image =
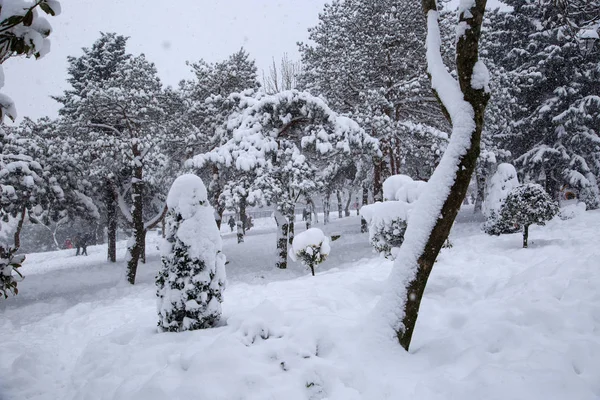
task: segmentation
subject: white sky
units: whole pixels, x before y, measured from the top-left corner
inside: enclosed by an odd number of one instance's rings
[[[48,96],[61,94],[68,86],[66,82],[67,55],[80,56],[82,47],[90,47],[99,36],[99,32],[115,32],[130,37],[127,50],[134,54],[145,53],[148,59],[156,64],[160,76],[164,84],[174,86],[182,79],[192,76],[184,61],[195,61],[202,58],[210,62],[222,60],[243,46],[256,59],[260,74],[263,69],[267,69],[273,56],[278,61],[286,51],[293,60],[298,58],[296,42],[306,40],[308,36],[307,29],[318,22],[318,14],[328,0],[61,0],[62,14],[56,17],[48,17],[54,30],[51,35],[52,51],[40,60],[17,58],[10,59],[3,64],[7,85],[1,90],[15,101],[19,117],[28,116],[35,119],[44,115],[56,116],[59,106]]]

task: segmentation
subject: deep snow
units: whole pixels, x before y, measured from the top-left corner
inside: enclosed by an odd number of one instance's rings
[[[341,238],[331,244],[331,254],[314,278],[302,265],[290,262],[288,271],[274,269],[275,226],[273,220],[259,220],[240,245],[227,226],[222,227],[224,252],[228,258],[228,286],[224,294],[222,325],[214,329],[180,333],[157,333],[156,299],[153,278],[159,266],[157,246],[149,245],[148,264],[140,266],[136,286],[122,284],[124,246],[119,247],[120,263],[107,264],[103,247],[88,247],[89,257],[73,257],[73,250],[29,255],[23,271],[27,278],[19,284],[21,294],[0,303],[0,399],[330,399],[528,399],[599,399],[600,389],[600,248],[597,244],[600,221],[600,211],[582,212],[575,219],[564,221],[556,218],[544,227],[531,227],[529,249],[521,249],[521,234],[493,237],[480,233],[479,222],[469,222],[467,209],[451,233],[454,248],[443,249],[427,288],[410,353],[405,353],[397,343],[388,342],[364,324],[379,298],[393,263],[373,254],[356,216],[319,226],[328,234],[341,234]]]

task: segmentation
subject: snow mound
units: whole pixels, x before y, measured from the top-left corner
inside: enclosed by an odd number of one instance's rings
[[[581,216],[585,215],[585,212],[587,208],[585,202],[577,202],[579,203],[566,205],[566,206],[561,208],[559,215],[561,219],[566,220],[575,218]]]

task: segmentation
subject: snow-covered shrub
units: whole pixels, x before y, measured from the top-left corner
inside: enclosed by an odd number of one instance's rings
[[[360,210],[361,216],[366,220],[369,227],[369,237],[371,244],[376,252],[383,254],[387,258],[394,259],[395,249],[399,248],[404,240],[404,234],[406,230],[409,212],[412,208],[412,204],[400,201],[389,201],[387,202],[377,202],[373,204],[364,206]]]
[[[225,285],[225,258],[221,251],[221,238],[214,219],[214,209],[208,204],[206,188],[200,178],[190,173],[179,177],[174,181],[167,198],[168,211],[166,225],[166,238],[162,250],[162,267],[156,279],[158,301],[157,306],[159,318],[158,326],[160,330],[174,332],[207,328],[215,325],[221,314],[222,291]]]
[[[513,233],[519,230],[512,225],[508,225],[500,221],[500,211],[507,197],[511,190],[519,185],[516,169],[513,165],[507,163],[503,163],[498,165],[497,171],[488,182],[485,194],[485,199],[482,210],[486,220],[483,226],[483,230],[487,233],[493,235],[497,235],[507,233]]]
[[[572,219],[582,214],[586,211],[587,207],[584,202],[579,202],[577,203],[569,204],[565,206],[560,208],[559,217],[563,220]]]
[[[528,183],[512,189],[507,197],[501,210],[499,219],[500,223],[508,225],[518,226],[523,228],[523,247],[527,248],[528,232],[529,225],[534,224],[543,225],[559,213],[559,206],[548,194],[541,185],[533,183]]]
[[[315,275],[315,266],[323,262],[329,254],[330,250],[329,240],[319,228],[311,228],[298,234],[294,237],[290,251],[290,258],[294,261],[300,260],[299,261],[310,268],[313,276]]]
[[[400,174],[388,177],[383,183],[383,195],[385,201],[401,201],[409,203],[412,203],[416,201],[424,188],[426,182],[413,180],[410,176]]]

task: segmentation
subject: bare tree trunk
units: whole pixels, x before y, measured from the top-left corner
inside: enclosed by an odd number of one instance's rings
[[[351,190],[348,190],[348,197],[345,206],[344,213],[345,217],[349,217],[350,215],[350,207],[352,199],[352,194],[353,194]]]
[[[241,196],[239,206],[239,215],[240,221],[242,222],[243,232],[245,236],[245,234],[247,229],[249,229],[247,222],[247,215],[246,208],[247,204],[246,201],[246,197]]]
[[[475,172],[475,176],[477,187],[476,198],[474,208],[474,213],[481,213],[484,199],[485,188],[486,182],[485,175],[482,171],[478,171],[477,168]]]
[[[373,189],[373,197],[374,201],[383,201],[383,194],[381,174],[382,174],[382,161],[378,159],[374,159],[374,166]]]
[[[280,210],[276,208],[274,214],[276,222],[278,227],[277,234],[277,256],[276,267],[280,269],[286,269],[287,267],[288,240],[289,226],[288,221],[284,214]]]
[[[331,194],[328,192],[326,192],[324,197],[323,199],[324,219],[324,224],[326,225],[328,224],[330,220],[329,216],[330,210],[330,198]]]
[[[288,231],[288,243],[291,245],[293,242],[295,234],[295,212],[292,212],[288,217],[288,222],[289,226]]]
[[[312,198],[309,199],[310,207],[310,211],[314,217],[314,219],[315,223],[319,223],[318,214],[316,207]]]
[[[338,217],[340,220],[343,216],[343,210],[342,197],[341,190],[337,190],[336,192],[338,211]]]
[[[142,182],[143,172],[142,166],[135,166],[134,171],[132,190],[132,199],[133,205],[132,218],[133,232],[134,236],[128,247],[127,275],[127,279],[130,284],[134,284],[139,260],[143,255],[145,244],[145,238],[146,232],[143,217],[143,180]]]
[[[363,206],[368,204],[368,189],[366,183],[363,183],[362,194],[362,204]],[[367,221],[363,218],[361,218],[361,233],[364,233],[368,231]]]
[[[108,245],[107,260],[111,262],[116,262],[116,240],[118,216],[117,207],[116,191],[113,181],[107,180],[105,184],[106,185],[105,192],[105,200],[107,224],[107,237]]]
[[[396,284],[404,285],[406,271],[415,271],[407,286],[388,289],[381,307],[392,306],[397,309],[384,309],[384,314],[396,319],[393,323],[397,338],[402,347],[408,351],[417,319],[420,305],[427,281],[439,252],[447,238],[459,209],[466,194],[479,154],[484,112],[489,96],[482,84],[478,89],[472,80],[474,67],[478,59],[478,45],[486,0],[475,0],[471,8],[460,13],[459,21],[466,26],[456,44],[456,59],[459,82],[457,86],[442,64],[439,46],[439,27],[436,0],[422,0],[423,8],[427,16],[428,26],[427,51],[432,84],[436,95],[440,101],[443,113],[451,119],[453,130],[447,150],[431,178],[430,183],[419,199],[406,233],[404,242],[396,259],[391,277]],[[446,189],[448,181],[454,182]],[[444,194],[446,199],[440,198],[440,194]],[[456,97],[465,99],[457,102]],[[436,90],[443,86],[443,91]]]
[[[528,231],[529,225],[525,225],[523,231],[523,248],[527,248],[528,246]]]

